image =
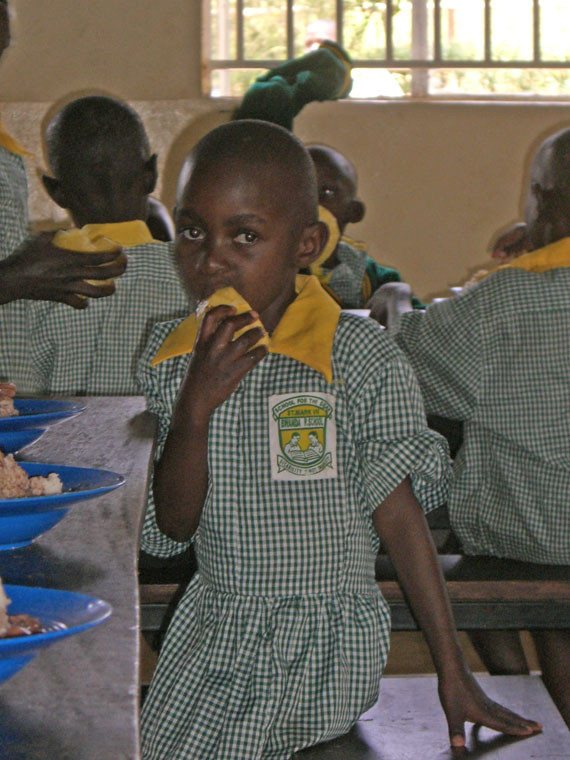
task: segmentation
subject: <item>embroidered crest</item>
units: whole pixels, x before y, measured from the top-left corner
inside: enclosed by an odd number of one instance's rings
[[[281,480],[314,479],[333,478],[337,476],[336,452],[336,426],[334,416],[334,395],[320,393],[292,395],[287,394],[271,396],[269,400],[272,479]]]

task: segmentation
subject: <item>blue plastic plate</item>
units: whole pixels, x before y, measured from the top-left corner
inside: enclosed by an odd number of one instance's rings
[[[14,453],[36,441],[45,433],[45,429],[39,428],[31,428],[29,429],[10,431],[6,431],[0,430],[0,450],[5,454]]]
[[[32,659],[38,650],[46,647],[59,640],[81,632],[99,624],[111,615],[112,607],[105,601],[79,593],[49,589],[5,584],[5,591],[11,602],[8,607],[8,614],[28,614],[38,618],[46,630],[44,633],[5,639],[0,639],[0,683],[8,679]]]
[[[54,472],[59,475],[63,485],[63,493],[55,495],[6,499],[0,499],[0,550],[11,549],[26,545],[58,523],[65,515],[68,509],[74,502],[95,498],[116,488],[124,483],[124,476],[111,471],[54,464],[19,462],[29,476],[46,476]]]
[[[0,418],[0,432],[9,431],[19,431],[32,428],[45,428],[77,415],[85,410],[85,405],[61,400],[23,399],[15,398],[14,405],[19,412],[18,416]]]

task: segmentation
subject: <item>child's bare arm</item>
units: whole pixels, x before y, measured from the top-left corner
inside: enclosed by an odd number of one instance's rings
[[[454,623],[449,600],[435,550],[423,512],[414,495],[407,477],[377,509],[373,516],[374,525],[389,555],[416,619],[424,633],[439,677],[439,695],[447,719],[451,744],[457,747],[465,744],[464,721],[471,721],[511,735],[529,735],[541,730],[540,724],[523,718],[489,699],[480,688],[464,660]]]
[[[157,523],[164,533],[175,540],[182,541],[188,540],[197,528],[208,487],[208,471],[207,456],[210,419],[214,410],[228,398],[248,371],[254,367],[267,353],[265,346],[252,348],[262,336],[262,328],[252,328],[233,341],[233,336],[236,331],[252,323],[257,317],[254,311],[234,316],[234,307],[220,306],[207,313],[204,318],[189,367],[175,402],[170,429],[161,458],[156,467],[153,486]]]

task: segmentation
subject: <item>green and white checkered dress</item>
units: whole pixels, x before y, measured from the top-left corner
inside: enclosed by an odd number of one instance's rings
[[[547,564],[570,564],[570,268],[553,269],[539,274],[514,268],[492,274],[460,296],[430,306],[425,313],[411,312],[403,316],[394,336],[415,369],[424,397],[427,412],[464,421],[464,442],[455,462],[453,479],[448,502],[451,523],[467,553],[491,555]]]
[[[30,357],[32,368],[32,384],[35,392],[76,395],[137,395],[138,389],[135,381],[136,367],[151,331],[155,323],[187,315],[190,309],[188,299],[181,284],[173,259],[173,243],[154,242],[125,248],[128,258],[127,271],[115,281],[116,291],[112,296],[99,299],[91,299],[86,310],[78,311],[62,304],[43,302],[34,303],[30,309]]]
[[[25,168],[23,158],[0,146],[0,258],[4,259],[9,255],[21,244],[28,234],[28,188]],[[0,379],[16,383],[19,392],[29,391],[28,362],[28,327],[27,316],[29,301],[18,301],[0,305]]]
[[[293,751],[343,734],[378,697],[378,685],[389,652],[389,609],[374,583],[374,559],[379,545],[370,516],[408,473],[426,510],[436,506],[446,498],[449,458],[444,440],[427,429],[417,382],[399,350],[374,322],[343,313],[333,341],[333,382],[329,385],[319,373],[291,357],[269,353],[242,381],[230,398],[213,414],[209,441],[210,486],[194,542],[200,568],[174,614],[142,713],[142,745],[145,760],[289,759]],[[162,454],[175,396],[189,361],[188,356],[168,359],[152,369],[148,363],[175,325],[157,325],[140,365],[140,386],[147,396],[148,408],[160,417],[157,458]],[[298,424],[297,412],[312,402],[315,415],[327,412],[322,464],[309,467],[286,461],[286,447],[274,456],[279,422],[284,424],[279,434],[288,435]],[[176,543],[161,533],[156,525],[151,495],[141,542],[144,550],[162,557],[182,552],[188,544]],[[308,418],[308,427],[324,424],[325,416]],[[315,476],[294,475],[306,467]],[[275,461],[282,461],[275,477]]]

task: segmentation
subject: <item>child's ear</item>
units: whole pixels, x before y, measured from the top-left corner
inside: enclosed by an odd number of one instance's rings
[[[143,172],[144,190],[147,195],[153,192],[156,186],[158,177],[157,164],[157,154],[153,154],[145,163]]]
[[[46,175],[42,175],[42,183],[46,191],[52,200],[59,206],[65,209],[69,208],[69,205],[66,201],[60,182],[55,178]]]
[[[348,213],[348,222],[352,223],[356,223],[360,222],[364,218],[366,209],[365,210],[365,205],[362,201],[355,199],[350,202]]]
[[[329,233],[327,225],[320,221],[305,228],[302,235],[297,255],[297,263],[299,269],[308,268],[312,263],[318,259],[328,240]]]

